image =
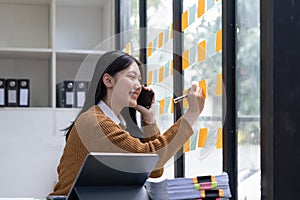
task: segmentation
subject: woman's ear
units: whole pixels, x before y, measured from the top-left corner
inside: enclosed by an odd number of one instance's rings
[[[110,88],[114,86],[114,80],[112,76],[107,73],[106,72],[103,76],[103,82],[107,88]]]

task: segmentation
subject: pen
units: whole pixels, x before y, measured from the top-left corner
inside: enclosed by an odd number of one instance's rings
[[[175,104],[181,101],[189,95],[187,94],[180,96],[176,98],[173,100]]]

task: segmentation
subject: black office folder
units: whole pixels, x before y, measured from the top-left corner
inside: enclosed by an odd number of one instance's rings
[[[74,106],[74,81],[72,80],[66,80],[59,83],[57,83],[56,88],[56,95],[57,107],[66,107],[70,108]]]
[[[5,94],[6,86],[5,88],[6,82],[5,82],[6,80],[4,79],[0,79],[0,107],[4,107],[5,105]]]
[[[6,96],[5,94],[6,100],[6,106],[11,107],[17,107],[18,105],[18,80],[16,79],[7,79],[6,82]]]
[[[88,89],[88,82],[86,81],[75,81],[75,107],[78,108],[82,108],[84,104],[86,98],[86,94]]]
[[[23,107],[29,107],[30,91],[30,83],[29,79],[19,79],[18,82],[18,106]]]

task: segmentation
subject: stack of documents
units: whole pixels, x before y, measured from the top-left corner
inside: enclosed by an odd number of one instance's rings
[[[225,171],[223,174],[215,176],[201,176],[193,178],[183,178],[167,179],[157,182],[155,180],[149,179],[146,182],[146,188],[149,195],[153,200],[172,200],[195,199],[207,199],[205,198],[222,200],[225,199],[229,199],[231,196],[229,185],[229,180],[228,175]]]

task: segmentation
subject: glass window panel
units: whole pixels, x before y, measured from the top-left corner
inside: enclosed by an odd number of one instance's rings
[[[120,13],[120,25],[121,29],[120,34],[120,49],[121,49],[137,58],[139,58],[140,48],[139,27],[139,0],[127,0],[125,1],[120,1],[120,8],[121,6]]]
[[[173,91],[173,74],[172,72],[173,60],[172,24],[173,16],[172,11],[172,0],[149,0],[147,3],[147,70],[147,85],[155,90],[156,104],[156,120],[161,132],[165,131],[174,123],[172,103]],[[165,165],[165,169],[162,178],[174,178],[174,169],[173,158],[168,161],[169,162]]]
[[[237,98],[237,117],[238,139],[238,199],[260,199],[261,195],[260,186],[261,175],[260,174],[260,27],[259,29],[260,12],[259,8],[260,2],[259,0],[250,1],[242,0],[237,0],[237,12],[236,16],[237,24],[237,42],[236,46],[237,54],[236,82],[237,86],[236,90]]]
[[[184,33],[183,72],[184,72],[184,90],[188,90],[194,80],[201,85],[206,85],[206,98],[205,107],[203,111],[193,127],[194,133],[190,139],[185,145],[184,149],[185,159],[184,168],[185,177],[193,177],[202,175],[217,174],[222,174],[222,78],[222,16],[222,6],[221,1],[213,0],[202,1],[194,0],[183,0],[182,29]],[[183,102],[183,109],[186,109],[185,102]]]

